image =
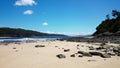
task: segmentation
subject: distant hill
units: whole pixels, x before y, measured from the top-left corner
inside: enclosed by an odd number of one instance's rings
[[[66,35],[56,34],[51,34],[39,32],[31,30],[27,30],[19,28],[13,28],[4,27],[0,28],[0,37],[34,37],[47,36],[64,36]]]
[[[108,18],[103,21],[102,22],[98,27],[97,25],[96,32],[92,35],[96,36],[97,35],[103,36],[104,35],[109,35],[120,36],[120,12],[116,10],[113,10],[112,13],[113,18],[112,16],[111,20],[109,15],[106,15],[106,18]]]

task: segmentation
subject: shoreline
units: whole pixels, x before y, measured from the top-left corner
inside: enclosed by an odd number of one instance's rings
[[[70,41],[70,42],[78,42],[79,43],[79,42],[87,42],[87,43],[114,43],[114,44],[120,44],[120,36],[101,36],[100,38],[99,36],[88,36],[88,37],[71,37],[71,38],[61,38],[61,39],[57,39],[57,38],[56,39],[52,39],[50,40],[50,39],[47,40],[47,39],[45,40],[45,38],[39,38],[39,39],[35,39],[35,38],[20,38],[20,37],[3,37],[3,39],[5,38],[5,39],[12,39],[7,41],[2,41],[2,40],[0,41],[0,43],[17,43],[17,42],[20,43],[20,42],[28,42],[29,43],[29,42],[37,42],[37,41],[55,41],[55,40],[59,40],[59,41]],[[13,40],[13,39],[17,39],[17,40]],[[22,40],[18,40],[18,39],[22,39]],[[0,38],[1,40],[2,38]],[[40,40],[41,39],[41,40]],[[44,40],[43,39],[44,39]],[[13,41],[12,40],[13,40]]]

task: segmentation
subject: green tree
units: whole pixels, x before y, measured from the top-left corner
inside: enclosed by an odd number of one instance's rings
[[[98,27],[97,25],[96,31],[93,35],[101,34],[102,33],[106,32],[115,33],[119,31],[120,31],[120,12],[116,10],[113,10],[112,12],[112,16],[115,18],[110,19],[109,15],[106,15],[106,18],[108,18],[101,22],[101,23]]]

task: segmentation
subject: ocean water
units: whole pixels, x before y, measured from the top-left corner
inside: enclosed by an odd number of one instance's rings
[[[24,42],[37,41],[41,41],[50,40],[54,40],[63,38],[67,38],[63,36],[64,37],[57,36],[59,37],[56,36],[52,37],[54,36],[50,37],[51,36],[47,37],[43,36],[45,37],[40,37],[28,38],[0,38],[0,43],[5,42]]]

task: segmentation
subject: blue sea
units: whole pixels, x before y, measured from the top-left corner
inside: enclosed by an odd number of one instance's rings
[[[64,38],[69,38],[65,36],[43,36],[41,37],[29,37],[19,38],[15,37],[9,38],[0,38],[0,43],[9,42],[26,42],[37,41],[41,41],[50,40],[54,40]]]

